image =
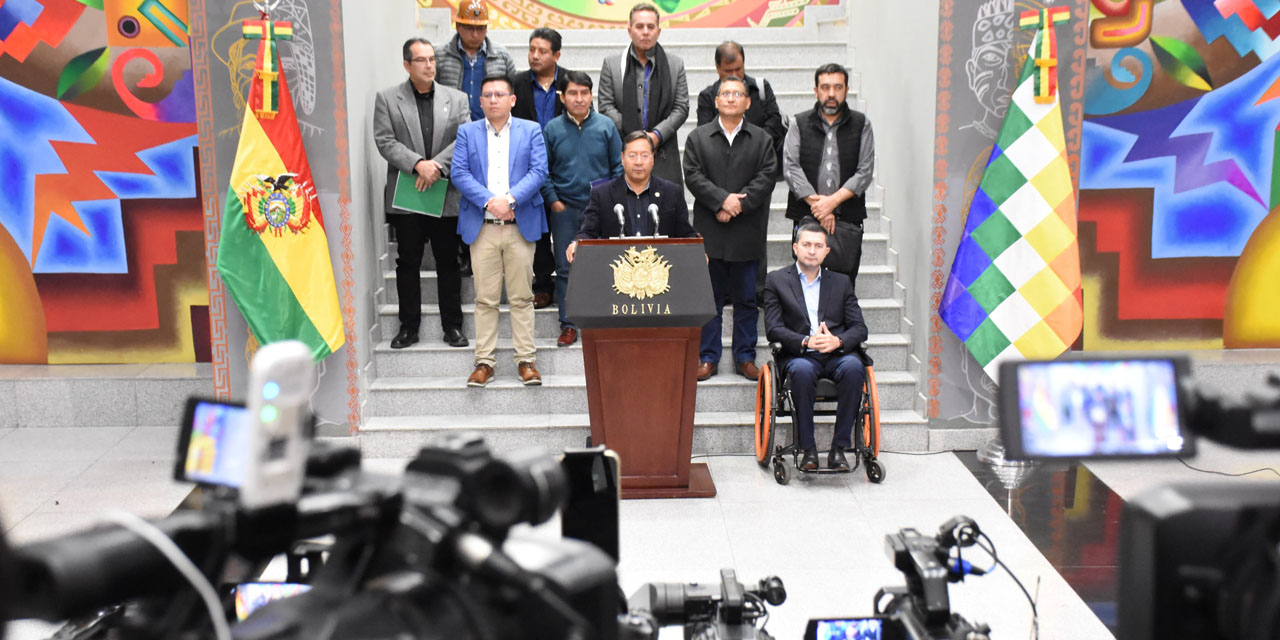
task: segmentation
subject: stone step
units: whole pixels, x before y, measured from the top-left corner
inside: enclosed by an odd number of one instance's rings
[[[376,344],[374,352],[378,377],[401,377],[422,375],[429,372],[449,373],[467,376],[474,366],[474,348],[452,348],[442,342],[422,342],[403,349],[391,349],[389,339]],[[568,347],[558,347],[554,339],[534,340],[537,348],[537,366],[542,375],[582,375],[584,370],[581,340]],[[878,370],[889,371],[904,371],[907,366],[909,339],[905,336],[894,334],[875,334],[868,337],[868,350]],[[512,362],[515,353],[511,339],[499,339],[495,358],[500,365]],[[731,359],[731,339],[723,338],[722,370],[726,374],[733,373],[729,370]],[[762,336],[757,345],[756,362],[763,363],[771,359],[767,342]]]
[[[469,430],[482,434],[487,444],[498,454],[539,447],[552,452],[583,445],[590,432],[588,413],[577,414],[447,415],[377,417],[367,420],[358,437],[362,455],[369,458],[406,458],[414,456],[421,447],[450,432]],[[700,412],[695,414],[692,451],[696,454],[753,454],[754,412]],[[910,410],[882,410],[881,415],[881,449],[893,451],[924,451],[927,445],[927,419]],[[834,416],[815,416],[815,440],[828,443],[832,436]],[[790,418],[779,418],[776,438],[789,438]]]
[[[588,412],[585,375],[544,375],[542,386],[525,388],[515,377],[515,364],[509,361],[497,363],[496,376],[484,389],[467,387],[465,374],[442,377],[379,377],[371,382],[369,389],[368,416],[535,414],[584,413]],[[729,372],[722,366],[720,374],[698,384],[696,411],[738,410],[754,407],[756,383]],[[916,381],[910,373],[899,371],[877,371],[877,386],[881,408],[886,409],[912,409]]]
[[[895,334],[901,331],[902,304],[895,299],[871,298],[858,301],[863,311],[864,320],[871,334]],[[437,343],[442,339],[443,331],[440,325],[438,304],[423,304],[420,337],[423,342]],[[560,331],[557,309],[553,306],[535,311],[535,323],[534,338],[557,338]],[[385,339],[395,335],[399,331],[398,308],[392,304],[379,304],[378,311],[381,334]],[[463,333],[470,339],[475,337],[474,305],[464,302],[462,308],[464,319]],[[511,338],[511,330],[508,306],[500,305],[499,338]],[[732,314],[726,314],[723,331],[726,336],[732,333]],[[759,327],[760,335],[764,332],[762,315]]]
[[[30,365],[0,365],[0,428],[78,427],[83,426],[174,426],[181,422],[186,399],[191,396],[212,397],[214,388],[212,365],[205,363],[164,363],[160,364]]]
[[[893,296],[894,274],[893,269],[885,265],[862,264],[856,284],[856,293],[860,299],[867,298],[888,298]],[[421,301],[428,304],[438,303],[437,273],[433,270],[422,270],[420,274]],[[384,271],[384,283],[387,303],[397,304],[399,299],[394,268]],[[474,279],[463,277],[461,281],[461,297],[463,301],[474,301]],[[782,264],[775,264],[770,267],[770,271],[781,268]]]

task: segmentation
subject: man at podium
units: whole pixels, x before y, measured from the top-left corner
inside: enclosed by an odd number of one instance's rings
[[[624,136],[622,154],[623,175],[592,188],[589,202],[583,213],[582,223],[576,239],[591,239],[639,236],[698,237],[689,220],[689,212],[682,187],[674,183],[651,175],[654,164],[654,145],[645,132],[637,131]],[[571,263],[577,247],[577,241],[569,245],[565,255]]]

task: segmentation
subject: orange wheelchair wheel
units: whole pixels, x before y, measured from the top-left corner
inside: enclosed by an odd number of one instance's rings
[[[864,444],[871,450],[873,457],[878,457],[880,451],[881,425],[877,386],[875,382],[875,375],[873,367],[867,366],[866,371],[866,380],[864,384],[864,391],[867,395],[869,400],[869,420],[864,423],[867,428],[863,429]]]
[[[754,442],[757,461],[762,467],[767,467],[771,458],[774,420],[774,410],[773,403],[774,399],[773,386],[772,363],[765,363],[760,368],[757,384],[754,433]]]

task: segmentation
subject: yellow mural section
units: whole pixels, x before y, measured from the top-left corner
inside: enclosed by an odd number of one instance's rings
[[[39,295],[26,256],[1,225],[0,228],[0,290],[3,294],[3,302],[0,306],[0,364],[25,363],[46,363],[48,356],[45,319]]]
[[[1280,206],[1271,211],[1250,237],[1234,270],[1228,290],[1224,319],[1224,344],[1229,348],[1274,347],[1280,344]]]

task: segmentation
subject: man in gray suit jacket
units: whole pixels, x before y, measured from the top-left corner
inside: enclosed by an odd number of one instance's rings
[[[469,346],[462,332],[461,289],[457,219],[460,194],[452,184],[448,184],[441,218],[400,210],[392,205],[398,173],[414,175],[416,189],[425,190],[437,180],[449,178],[457,127],[470,121],[468,99],[463,92],[436,83],[436,55],[430,42],[421,38],[411,38],[402,46],[404,65],[409,80],[380,91],[375,99],[374,128],[375,144],[388,165],[384,210],[387,220],[396,231],[397,248],[396,267],[400,330],[391,343],[392,348],[404,348],[417,342],[421,318],[420,270],[426,241],[430,242],[436,265],[440,316],[446,344],[457,347]]]
[[[689,112],[689,96],[684,64],[681,58],[665,51],[657,41],[660,34],[658,9],[651,4],[641,2],[631,9],[628,24],[628,33],[632,41],[624,53],[609,56],[605,59],[600,76],[598,111],[612,119],[623,137],[634,131],[645,131],[657,148],[652,175],[684,186],[677,137],[678,128],[687,120]]]

